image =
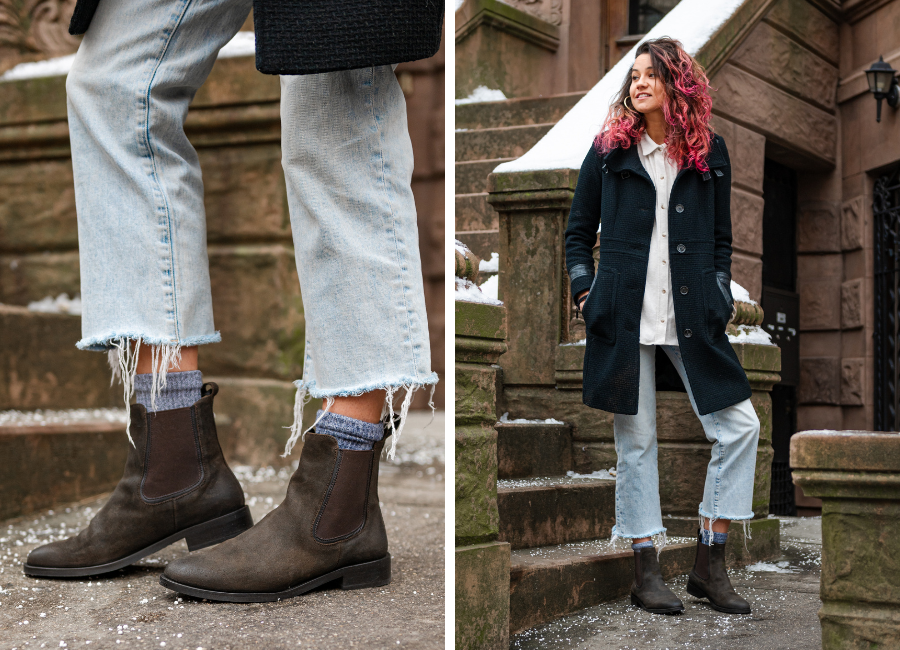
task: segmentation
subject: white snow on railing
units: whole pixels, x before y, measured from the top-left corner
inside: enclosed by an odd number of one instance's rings
[[[563,169],[579,169],[608,112],[609,108],[633,63],[638,46],[645,40],[666,36],[678,39],[691,56],[695,56],[709,40],[746,0],[682,0],[627,53],[612,68],[539,142],[520,158],[501,164],[493,170],[495,173]]]
[[[66,76],[71,68],[75,54],[35,62],[23,63],[12,68],[0,76],[0,82],[35,78],[59,76]],[[218,58],[226,58],[255,55],[255,32],[239,32],[219,51]]]

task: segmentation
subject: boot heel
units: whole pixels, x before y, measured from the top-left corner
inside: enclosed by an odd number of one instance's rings
[[[245,506],[238,510],[194,527],[186,534],[185,538],[189,551],[194,551],[223,542],[242,533],[253,526],[252,518],[248,507]]]
[[[694,585],[689,581],[687,584],[686,589],[687,593],[697,598],[707,598],[707,595],[699,588]]]
[[[631,605],[634,606],[641,607],[641,606],[637,598],[634,594],[631,594]]]
[[[383,586],[389,584],[391,580],[391,557],[388,555],[381,559],[350,567],[344,573],[341,583],[341,589],[348,590]]]

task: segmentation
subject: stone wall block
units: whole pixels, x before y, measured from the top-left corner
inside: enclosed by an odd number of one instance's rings
[[[798,282],[800,297],[800,330],[838,330],[841,325],[841,290],[839,277],[828,277],[815,280],[805,279]]]
[[[755,255],[762,255],[763,249],[762,243],[763,239],[763,220],[764,198],[759,196],[733,186],[731,203],[733,248]]]
[[[802,203],[799,207],[797,217],[797,250],[801,253],[826,252],[839,252],[841,248],[841,230],[840,213],[836,203],[828,201],[813,201]]]
[[[749,255],[739,252],[732,253],[732,279],[749,291],[750,298],[758,302],[761,300],[762,282],[762,260],[757,256]]]
[[[509,608],[510,544],[503,542],[458,547],[455,551],[455,649],[460,650],[507,650],[509,643]]]
[[[305,345],[305,320],[293,248],[281,245],[263,246],[209,246],[210,274],[216,326],[222,334],[222,344],[204,346],[200,359],[204,372],[223,376],[268,378],[294,381],[302,376]]]
[[[843,405],[859,406],[865,403],[864,381],[865,373],[865,358],[859,358],[851,359],[843,358],[841,364],[841,385],[840,400]]]
[[[843,329],[854,329],[864,326],[864,314],[863,310],[864,300],[864,294],[863,279],[855,279],[842,283],[841,289],[841,325]]]
[[[456,464],[455,479],[455,533],[457,546],[495,541],[499,534],[499,514],[497,498],[497,475],[498,471],[497,432],[492,425],[485,424],[455,427],[455,460]]]
[[[800,374],[798,396],[799,404],[840,404],[841,388],[841,380],[840,359],[835,357],[820,357],[816,358],[800,358]]]
[[[864,247],[865,208],[862,196],[842,204],[841,213],[841,248],[844,250],[856,250]]]
[[[22,161],[0,164],[0,196],[4,197],[0,204],[0,252],[57,250],[77,247],[77,229],[71,160],[50,160]]]
[[[62,293],[67,293],[71,298],[80,293],[80,276],[78,251],[64,251],[62,252],[41,252],[6,254],[0,256],[0,303],[24,306],[30,302],[40,300],[48,296],[55,297]]]
[[[499,420],[496,406],[499,388],[499,374],[496,369],[486,365],[461,363],[456,362],[456,372],[455,403],[458,423],[475,423],[479,422],[492,424]]]

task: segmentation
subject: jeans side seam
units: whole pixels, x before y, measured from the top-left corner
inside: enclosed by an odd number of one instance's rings
[[[144,142],[152,173],[151,177],[155,183],[163,204],[163,213],[165,220],[166,232],[169,255],[169,268],[168,273],[172,296],[171,301],[171,312],[173,317],[176,339],[180,339],[180,329],[176,279],[175,272],[174,240],[172,226],[171,208],[159,174],[157,162],[152,144],[150,129],[151,95],[154,80],[171,43],[173,37],[181,24],[188,9],[191,5],[192,0],[186,0],[171,31],[166,38],[165,43],[156,61],[142,97],[145,103],[143,132]]]
[[[381,185],[389,206],[390,212],[392,236],[394,242],[398,272],[398,280],[400,285],[403,304],[406,312],[407,330],[407,340],[414,363],[416,378],[419,379],[419,360],[415,348],[411,341],[412,335],[411,308],[408,301],[408,288],[403,278],[404,270],[401,257],[400,246],[397,235],[396,213],[386,185],[386,173],[384,165],[384,156],[383,131],[377,119],[375,108],[375,101],[373,101],[372,118],[375,125],[378,130],[379,154],[381,174]],[[373,65],[371,69],[373,94],[377,96],[376,87],[376,69]]]

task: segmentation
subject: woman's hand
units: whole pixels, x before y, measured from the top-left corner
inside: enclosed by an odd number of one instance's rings
[[[579,311],[583,311],[583,305],[589,295],[589,291],[584,291],[576,297],[576,304],[579,310]]]

